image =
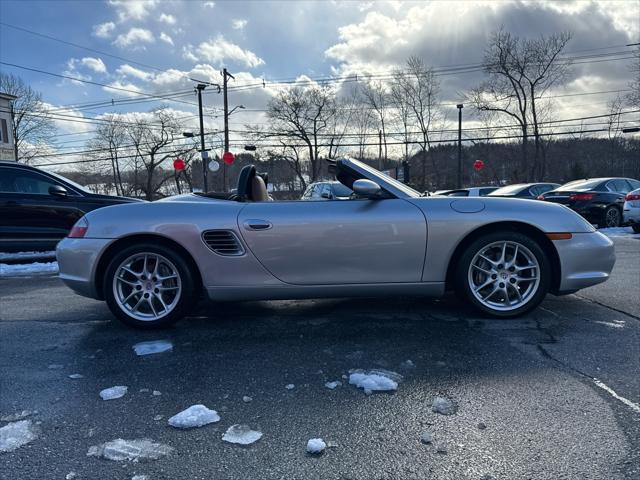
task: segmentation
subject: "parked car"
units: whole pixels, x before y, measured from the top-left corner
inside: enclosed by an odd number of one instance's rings
[[[560,184],[554,183],[526,183],[522,184],[515,184],[502,187],[495,190],[488,195],[490,196],[518,198],[535,199],[540,195],[546,192],[554,189],[560,186]]]
[[[327,181],[323,182],[319,182],[310,184],[302,195],[301,200],[338,200],[349,199],[353,192],[351,189],[336,181]]]
[[[625,202],[623,208],[623,218],[624,222],[630,224],[630,225],[635,233],[640,233],[640,187],[628,193],[625,197]]]
[[[188,195],[150,203],[122,205],[88,212],[56,247],[61,280],[82,295],[106,301],[113,314],[128,325],[146,328],[167,326],[187,314],[203,293],[215,301],[394,295],[441,296],[450,288],[483,314],[505,318],[524,314],[537,306],[548,292],[565,294],[606,281],[615,263],[613,242],[572,210],[546,202],[529,202],[505,198],[452,198],[424,195],[357,160],[345,158],[331,164],[338,180],[355,193],[342,201],[270,201],[263,181],[256,177],[256,166],[246,165],[240,173],[237,196],[224,200]]]
[[[484,187],[471,187],[460,189],[446,190],[442,190],[434,192],[433,195],[449,196],[462,197],[472,197],[485,196],[498,189],[500,187],[492,186],[488,186]]]
[[[101,207],[125,203],[143,202],[137,199],[95,194],[90,192],[80,185],[59,175],[15,162],[0,161],[0,251],[34,251],[53,250],[58,242],[67,235],[72,227],[85,213]]]
[[[640,182],[634,179],[622,178],[594,178],[573,181],[563,185],[538,197],[539,199],[565,205],[585,217],[588,221],[601,227],[616,227],[620,225],[622,220],[624,199],[626,194],[635,189],[640,188]]]

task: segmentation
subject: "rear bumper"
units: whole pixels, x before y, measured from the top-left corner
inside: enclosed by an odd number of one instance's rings
[[[83,296],[98,299],[102,298],[101,292],[97,292],[95,281],[95,273],[98,261],[104,251],[114,239],[69,238],[65,238],[58,243],[56,250],[56,255],[60,271],[59,276],[65,284],[77,293]]]
[[[559,256],[561,267],[561,276],[559,288],[560,294],[574,291],[595,285],[606,281],[609,277],[615,263],[614,243],[606,236],[598,232],[574,233],[571,240],[557,240],[553,242]]]
[[[640,224],[640,207],[626,207],[623,212],[623,218],[625,223],[636,224]]]

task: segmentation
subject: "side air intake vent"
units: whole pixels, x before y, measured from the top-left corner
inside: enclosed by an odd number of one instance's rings
[[[207,246],[216,253],[227,256],[237,256],[245,254],[243,247],[234,233],[227,230],[211,230],[203,232],[202,237]]]

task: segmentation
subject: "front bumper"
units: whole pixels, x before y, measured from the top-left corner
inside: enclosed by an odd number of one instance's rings
[[[77,293],[84,296],[101,300],[102,294],[96,290],[95,274],[99,259],[104,251],[114,239],[72,238],[65,238],[58,243],[56,250],[56,255],[59,267],[59,276],[64,282],[68,286]]]
[[[609,277],[615,263],[614,243],[606,236],[598,232],[589,233],[574,233],[570,240],[557,240],[553,242],[559,255],[561,270],[561,275],[559,289],[560,294],[574,291],[595,285],[606,281]]]

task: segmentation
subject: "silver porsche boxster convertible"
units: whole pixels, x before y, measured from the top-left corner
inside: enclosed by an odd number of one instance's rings
[[[613,243],[572,210],[560,205],[541,201],[503,198],[427,197],[355,159],[342,159],[331,164],[337,180],[353,191],[351,198],[333,201],[271,201],[263,179],[252,165],[242,168],[236,195],[186,194],[151,203],[133,203],[94,210],[77,222],[67,238],[58,243],[57,256],[62,280],[79,294],[106,301],[114,315],[129,325],[141,327],[166,326],[186,315],[203,292],[213,301],[288,299],[351,296],[413,295],[440,296],[450,289],[482,313],[497,317],[516,317],[536,307],[548,293],[565,294],[606,281],[615,263]]]

